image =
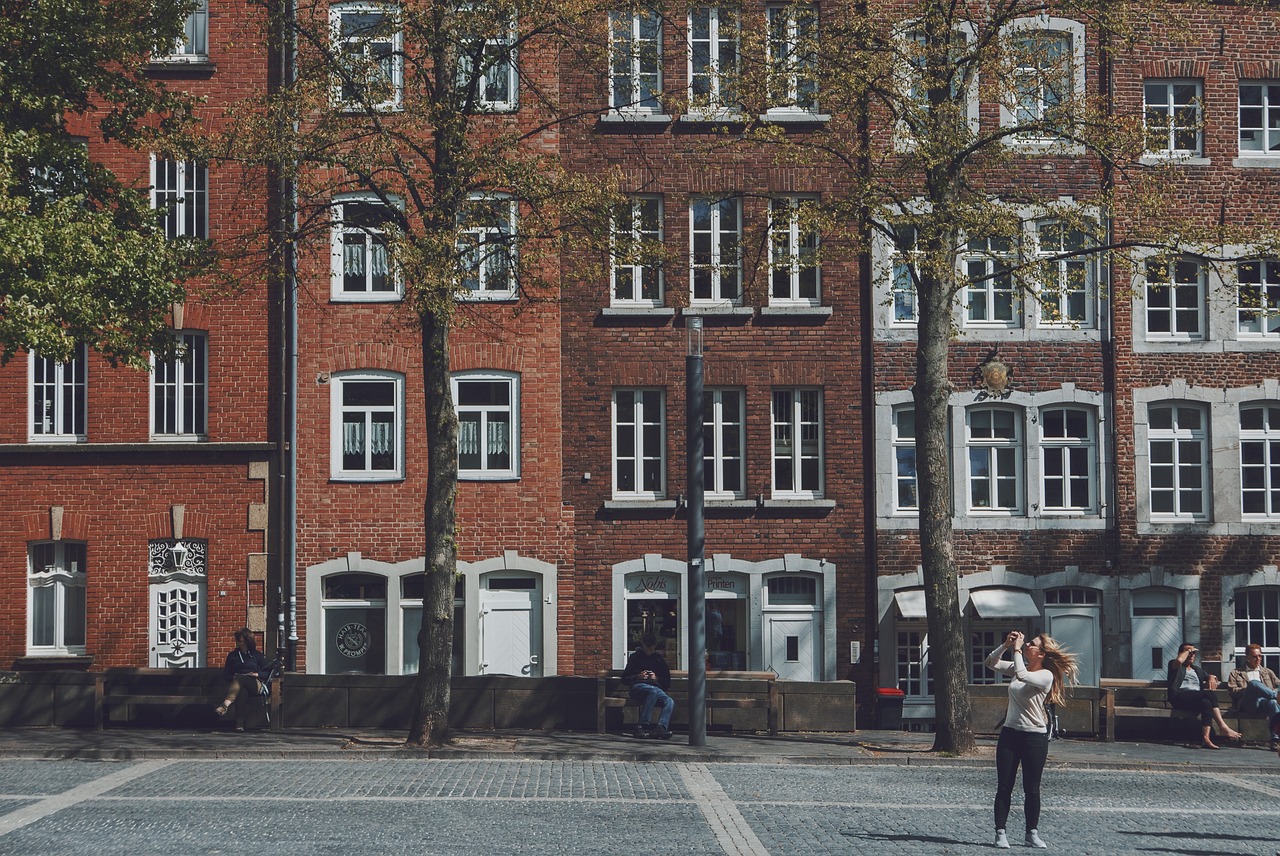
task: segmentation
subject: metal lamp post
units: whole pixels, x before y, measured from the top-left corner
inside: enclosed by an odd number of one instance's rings
[[[687,593],[688,623],[689,745],[701,747],[706,745],[706,638],[705,634],[704,503],[703,368],[703,318],[690,315],[687,320],[686,392],[687,498],[687,533],[688,555]]]

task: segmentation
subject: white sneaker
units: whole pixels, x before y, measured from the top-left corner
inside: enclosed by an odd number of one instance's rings
[[[1027,847],[1042,848],[1047,848],[1047,845],[1039,835],[1037,829],[1032,829],[1027,832],[1025,838],[1025,844]]]
[[[1009,849],[1010,845],[1005,829],[997,829],[994,843],[994,847],[1000,849]]]

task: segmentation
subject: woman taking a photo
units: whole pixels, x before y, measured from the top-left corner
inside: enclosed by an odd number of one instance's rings
[[[1003,644],[989,655],[984,664],[989,668],[1012,677],[1008,689],[1008,706],[996,749],[997,789],[995,800],[995,848],[1009,849],[1006,825],[1018,768],[1022,766],[1026,846],[1041,848],[1047,847],[1037,830],[1041,805],[1040,784],[1048,750],[1048,716],[1045,703],[1064,704],[1064,684],[1074,680],[1077,673],[1076,657],[1064,650],[1049,635],[1040,633],[1027,642],[1023,633],[1011,630]],[[1005,650],[1012,650],[1012,661],[1002,660]]]

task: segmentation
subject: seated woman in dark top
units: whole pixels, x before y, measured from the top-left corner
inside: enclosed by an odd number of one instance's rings
[[[1210,749],[1220,749],[1211,739],[1211,725],[1216,723],[1220,731],[1232,740],[1241,740],[1241,734],[1230,727],[1223,719],[1215,692],[1217,681],[1196,664],[1195,659],[1199,649],[1185,642],[1180,646],[1178,656],[1168,663],[1167,699],[1174,709],[1199,713],[1202,732],[1202,747]]]
[[[229,682],[224,697],[224,701],[215,710],[219,716],[225,715],[243,690],[255,697],[261,693],[264,687],[259,676],[270,668],[264,656],[256,649],[256,642],[253,632],[247,628],[241,628],[234,633],[236,647],[227,656],[224,668],[224,673]],[[244,731],[247,715],[246,705],[240,705],[237,709],[236,731]]]

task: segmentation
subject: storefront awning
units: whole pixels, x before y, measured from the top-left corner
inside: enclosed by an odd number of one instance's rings
[[[901,618],[908,619],[926,618],[925,595],[923,590],[897,591],[893,597]]]
[[[1038,618],[1041,614],[1034,601],[1027,592],[1007,589],[985,589],[970,592],[970,602],[978,616],[982,618]]]

